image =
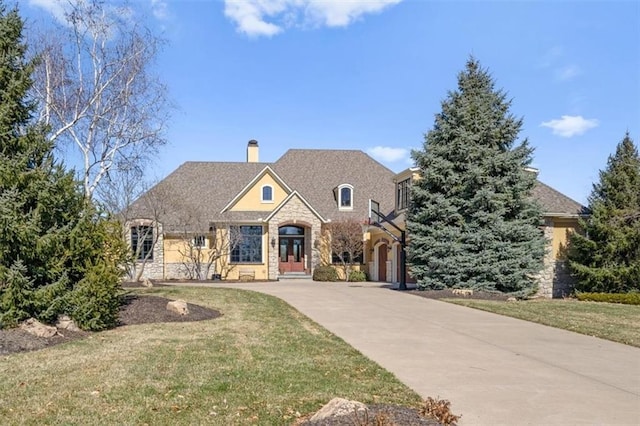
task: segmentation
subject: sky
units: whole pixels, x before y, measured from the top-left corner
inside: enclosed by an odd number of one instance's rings
[[[158,154],[150,171],[157,179],[165,176],[187,161],[245,161],[247,141],[259,140],[260,162],[274,162],[289,149],[361,149],[397,173],[411,166],[410,150],[420,149],[448,92],[456,89],[458,74],[472,54],[511,98],[511,113],[524,119],[519,140],[526,138],[535,150],[532,165],[540,170],[539,179],[579,202],[586,203],[593,184],[627,130],[637,146],[640,142],[640,1],[470,1],[390,0],[133,0],[129,4],[135,16],[167,41],[153,70],[166,85],[175,108],[167,125],[168,144]],[[60,16],[63,0],[21,0],[18,8],[30,27],[37,27]]]

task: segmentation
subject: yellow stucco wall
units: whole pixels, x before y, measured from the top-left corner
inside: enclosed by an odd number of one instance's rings
[[[580,231],[579,223],[577,218],[566,219],[564,218],[553,218],[553,236],[551,241],[553,258],[556,259],[564,259],[566,255],[565,251],[567,247],[568,235],[572,232]]]
[[[267,172],[239,199],[235,203],[229,210],[234,211],[271,211],[281,203],[288,195],[284,188],[281,187],[272,176],[272,175]],[[271,185],[273,189],[273,202],[261,202],[262,192],[262,187],[265,185]]]
[[[215,267],[212,265],[210,273],[213,273],[214,270],[222,275],[223,279],[232,280],[238,279],[241,271],[253,271],[256,280],[264,280],[268,279],[268,257],[270,248],[268,244],[269,238],[267,227],[263,227],[262,246],[262,263],[231,263],[229,253],[225,256],[217,261]],[[187,246],[183,236],[166,236],[164,240],[164,260],[165,264],[171,264],[182,263],[186,260],[184,254],[188,253]],[[206,245],[201,251],[202,258],[206,259],[210,252],[208,248],[211,243],[207,235]],[[218,230],[218,239],[224,238],[228,235],[225,230]]]

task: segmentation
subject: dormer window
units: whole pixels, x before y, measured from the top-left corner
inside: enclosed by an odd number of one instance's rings
[[[347,184],[343,184],[338,187],[338,205],[340,210],[349,210],[353,209],[353,186]]]
[[[262,188],[261,201],[264,203],[273,203],[273,187],[270,185],[263,185]]]

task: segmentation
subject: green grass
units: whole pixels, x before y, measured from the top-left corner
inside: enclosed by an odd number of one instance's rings
[[[276,298],[258,293],[229,289],[193,288],[145,289],[139,292],[182,299],[219,310],[224,315],[216,320],[188,323],[169,323],[128,326],[96,334],[89,338],[35,352],[16,354],[0,358],[0,414],[3,424],[73,424],[77,425],[128,424],[172,425],[177,424],[257,424],[270,425],[291,424],[298,415],[313,412],[333,397],[339,396],[368,403],[387,403],[417,406],[421,398],[387,372],[342,341]]]
[[[455,299],[446,299],[445,301],[465,306],[521,319],[601,338],[638,347],[640,347],[640,306],[591,302],[583,302],[572,300],[538,300],[511,302]]]

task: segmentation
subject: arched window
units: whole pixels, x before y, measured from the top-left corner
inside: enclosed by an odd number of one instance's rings
[[[343,209],[347,210],[353,208],[353,186],[347,184],[343,184],[338,187],[338,205],[339,209]]]
[[[264,203],[269,203],[273,202],[273,187],[270,185],[265,185],[263,186],[262,187],[262,196],[261,201]]]

